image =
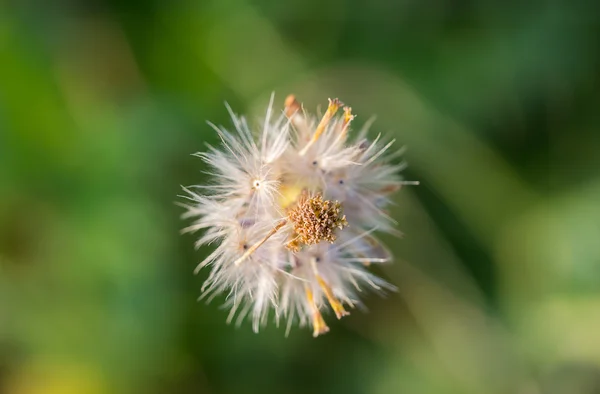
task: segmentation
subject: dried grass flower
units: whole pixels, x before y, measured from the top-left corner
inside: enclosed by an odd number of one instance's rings
[[[325,114],[319,119],[306,113],[294,96],[287,96],[284,109],[279,116],[273,117],[273,95],[260,130],[252,130],[244,117],[238,116],[228,107],[235,129],[234,133],[209,123],[221,139],[221,148],[209,146],[206,152],[197,153],[211,168],[212,184],[186,187],[185,218],[193,218],[194,222],[183,232],[204,231],[195,246],[217,244],[216,248],[198,265],[196,272],[205,267],[210,272],[202,288],[202,298],[209,300],[220,294],[226,294],[226,306],[230,308],[228,323],[235,318],[238,325],[249,315],[256,333],[272,314],[277,323],[286,319],[286,335],[295,322],[302,326],[312,324],[314,337],[329,331],[322,314],[329,304],[338,319],[348,314],[347,309],[362,305],[359,296],[365,287],[380,292],[394,287],[368,271],[369,265],[391,262],[391,255],[373,234],[376,230],[395,234],[394,221],[383,211],[390,202],[390,196],[406,183],[399,174],[405,165],[392,162],[402,152],[389,153],[393,142],[382,143],[379,135],[371,142],[367,137],[368,125],[350,139],[350,127],[355,115],[337,99],[330,100]]]

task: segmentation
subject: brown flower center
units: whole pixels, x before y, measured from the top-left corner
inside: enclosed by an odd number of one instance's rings
[[[305,194],[301,195],[296,205],[289,211],[288,216],[289,220],[293,223],[294,233],[294,238],[287,244],[287,248],[295,252],[299,251],[302,246],[316,244],[322,241],[333,243],[336,239],[335,229],[341,229],[348,225],[345,215],[342,214],[342,207],[339,201],[323,200],[321,193],[311,196]]]

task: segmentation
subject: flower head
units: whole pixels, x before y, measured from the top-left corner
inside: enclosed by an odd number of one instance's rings
[[[358,295],[365,286],[379,292],[394,287],[367,271],[370,264],[390,262],[391,256],[387,250],[371,233],[377,230],[395,233],[394,222],[383,209],[390,201],[388,196],[405,184],[399,174],[404,166],[390,163],[392,156],[387,153],[393,141],[381,145],[379,136],[371,142],[366,138],[366,127],[353,139],[348,138],[354,114],[338,100],[331,100],[321,120],[306,114],[293,95],[285,101],[285,110],[273,121],[273,96],[268,107],[266,118],[260,130],[252,132],[245,118],[235,115],[228,106],[236,132],[210,124],[219,135],[222,145],[220,149],[209,146],[207,152],[197,153],[211,168],[212,184],[184,188],[190,202],[182,205],[188,210],[183,216],[195,220],[184,232],[205,231],[196,243],[197,247],[214,243],[218,246],[198,266],[196,271],[206,267],[210,272],[202,288],[202,297],[210,300],[219,294],[226,294],[226,305],[230,307],[229,322],[236,316],[238,325],[249,315],[255,332],[266,323],[272,310],[276,321],[287,320],[287,331],[296,321],[302,326],[311,323],[314,336],[329,331],[321,312],[329,305],[338,319],[349,313],[345,310],[361,304]]]

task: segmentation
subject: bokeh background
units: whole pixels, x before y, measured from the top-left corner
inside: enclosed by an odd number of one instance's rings
[[[267,1],[263,0],[103,0],[5,1],[0,4],[0,393],[16,394],[195,393],[417,393],[600,394],[600,13],[595,2],[400,0]],[[373,132],[386,132],[407,148],[407,178],[422,183],[399,192],[392,214],[405,234],[401,241],[384,236],[397,260],[378,272],[400,288],[394,295],[367,298],[368,313],[357,312],[332,325],[331,333],[313,340],[310,330],[293,329],[289,337],[272,325],[256,336],[249,325],[228,326],[218,300],[209,306],[196,301],[205,274],[191,274],[208,250],[193,250],[194,236],[179,235],[181,209],[174,204],[182,186],[204,182],[202,161],[189,155],[218,140],[205,121],[231,126],[223,101],[255,121],[263,115],[272,91],[281,107],[287,93],[295,93],[310,110],[327,104],[327,97],[339,97],[357,112],[356,127],[377,114]]]

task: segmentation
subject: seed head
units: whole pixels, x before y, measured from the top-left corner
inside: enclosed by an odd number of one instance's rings
[[[204,231],[195,246],[217,245],[198,266],[195,272],[206,269],[210,272],[201,289],[201,297],[209,301],[219,294],[226,294],[226,305],[230,310],[227,320],[239,324],[249,315],[255,332],[273,315],[276,321],[287,320],[287,333],[293,324],[312,325],[314,336],[330,331],[321,312],[329,306],[338,319],[348,314],[347,309],[361,304],[362,287],[369,287],[376,291],[394,288],[368,271],[369,265],[390,262],[391,255],[372,233],[377,230],[395,234],[394,221],[383,211],[391,196],[404,183],[399,175],[404,163],[392,164],[387,153],[394,141],[382,144],[379,136],[372,141],[366,138],[366,128],[351,139],[354,114],[337,99],[329,100],[329,105],[321,120],[309,115],[295,97],[289,95],[280,116],[273,119],[273,96],[268,107],[266,118],[260,130],[251,130],[245,118],[236,115],[229,109],[236,132],[210,124],[222,140],[222,149],[209,147],[208,152],[197,153],[211,168],[212,184],[184,187],[189,203],[181,204],[187,209],[184,218],[194,218],[194,222],[182,231],[189,232]]]

